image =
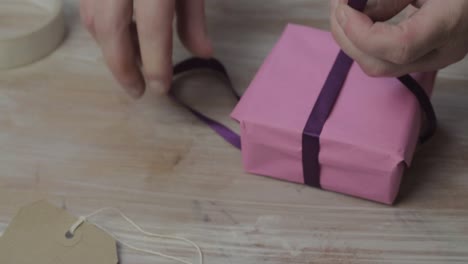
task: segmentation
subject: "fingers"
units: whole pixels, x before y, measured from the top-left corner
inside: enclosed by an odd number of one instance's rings
[[[142,96],[146,87],[157,90],[168,90],[172,76],[172,35],[174,14],[177,7],[178,21],[178,31],[182,41],[189,50],[200,57],[210,57],[212,53],[212,46],[207,34],[205,25],[204,0],[178,0],[176,8],[176,0],[80,0],[80,12],[83,23],[101,47],[106,63],[115,77],[133,97],[138,98]]]
[[[340,5],[337,9],[337,19],[345,34],[355,46],[364,52],[381,59],[397,64],[407,64],[412,62],[442,45],[446,39],[447,31],[445,23],[432,14],[433,10],[424,7],[407,19],[396,25],[381,22],[373,23],[368,16],[358,12],[345,5]]]
[[[140,71],[137,59],[137,48],[132,38],[132,31],[131,29],[133,4],[131,0],[101,0],[95,1],[95,15],[92,27],[95,32],[95,37],[101,48],[105,59],[112,73],[118,81],[132,97],[137,98],[141,97],[145,89],[145,85],[143,77]]]
[[[384,21],[388,20],[392,18],[403,10],[409,5],[415,1],[413,0],[372,0],[368,2],[368,3],[364,12],[366,14],[374,21]]]
[[[206,30],[205,14],[204,5],[204,0],[177,0],[176,4],[177,16],[177,25],[179,36],[183,44],[194,54],[198,56],[207,58],[211,57],[213,52],[211,43]]]
[[[147,87],[151,89],[167,91],[169,87],[172,73],[171,67],[172,63],[172,28],[175,6],[175,0],[139,0],[135,2],[135,14],[138,32],[138,36],[142,61],[143,70],[147,83]]]
[[[349,7],[346,0],[337,0],[335,9],[331,15],[331,23],[333,35],[344,51],[359,63],[365,72],[372,76],[394,76],[414,70],[429,69],[436,69],[437,66],[442,67],[446,64],[445,59],[439,55],[442,48],[446,45],[448,37],[456,26],[447,19],[447,15],[442,13],[444,3],[439,1],[428,1],[408,18],[397,25],[379,22],[375,23],[368,16]],[[420,0],[420,4],[425,2]]]
[[[79,8],[81,19],[82,24],[86,27],[92,36],[95,37],[94,19],[95,15],[94,16],[95,6],[95,1],[93,0],[80,0],[79,7]]]
[[[434,50],[416,61],[410,64],[402,66],[399,72],[399,76],[409,73],[415,72],[419,72],[432,71],[442,68],[449,65],[450,63],[448,59],[447,52],[439,50]]]
[[[358,63],[361,67],[365,73],[371,76],[392,76],[396,74],[394,65],[390,63],[377,58],[371,56],[358,49],[346,36],[342,28],[338,23],[336,12],[337,12],[337,7],[342,4],[346,4],[348,0],[335,0],[331,2],[331,9],[330,20],[332,32],[335,39],[344,51]]]

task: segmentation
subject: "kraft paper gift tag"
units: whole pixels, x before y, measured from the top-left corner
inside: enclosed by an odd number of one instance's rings
[[[72,216],[65,211],[55,207],[45,201],[41,201],[22,208],[12,221],[2,237],[0,237],[0,264],[7,264],[118,264],[116,241],[108,234],[91,224],[86,222],[78,229],[72,238],[67,238],[66,234],[69,229],[78,219]]]

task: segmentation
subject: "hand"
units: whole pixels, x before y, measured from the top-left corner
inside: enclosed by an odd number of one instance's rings
[[[364,13],[358,12],[347,5],[347,0],[331,0],[331,26],[334,37],[345,52],[358,62],[366,73],[371,76],[400,76],[408,73],[438,70],[463,59],[468,52],[468,0],[452,0],[448,1],[434,0],[380,0],[370,1]],[[395,25],[383,22],[393,17],[410,5],[414,6],[410,16]]]
[[[210,57],[212,53],[212,47],[205,28],[204,0],[80,0],[80,12],[84,24],[100,46],[107,64],[114,76],[132,97],[137,98],[142,96],[146,88],[162,90],[167,91],[171,82],[172,60],[173,21],[176,13],[177,17],[177,25],[179,36],[183,44],[194,54],[201,57]]]

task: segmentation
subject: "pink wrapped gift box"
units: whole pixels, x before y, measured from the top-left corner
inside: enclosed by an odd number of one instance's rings
[[[320,168],[319,182],[322,189],[350,195],[388,204],[392,204],[397,196],[402,176],[406,168],[410,165],[418,142],[422,116],[419,103],[415,96],[396,78],[373,78],[366,75],[357,64],[353,64],[333,109],[324,126],[319,138],[320,151],[318,157]],[[288,25],[279,41],[260,69],[232,114],[233,118],[240,122],[241,130],[243,162],[246,171],[283,180],[304,184],[304,177],[303,162],[303,131],[310,114],[340,50],[329,32],[298,25]],[[411,76],[431,95],[436,73],[419,73]]]

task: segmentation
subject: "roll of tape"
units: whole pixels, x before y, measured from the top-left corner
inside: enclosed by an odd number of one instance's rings
[[[43,0],[37,1],[29,0],[31,3],[43,8],[48,12],[47,20],[27,33],[12,37],[2,38],[0,36],[0,69],[9,69],[29,64],[34,62],[48,55],[58,47],[63,40],[65,33],[65,22],[63,12],[63,4],[62,0]],[[0,9],[3,1],[9,1],[7,0],[0,0]]]

